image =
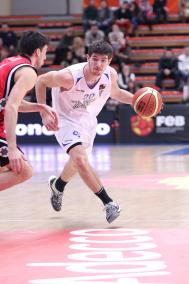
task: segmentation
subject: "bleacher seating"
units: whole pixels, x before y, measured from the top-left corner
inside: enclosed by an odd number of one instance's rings
[[[180,20],[178,15],[170,15],[167,24],[161,24],[153,25],[153,29],[149,30],[147,26],[141,24],[135,35],[129,37],[129,43],[132,49],[130,59],[132,72],[136,73],[136,78],[137,82],[141,83],[145,86],[154,86],[155,77],[158,70],[158,61],[162,54],[165,47],[169,47],[174,50],[175,54],[179,55],[184,46],[189,46],[189,23],[184,23]],[[44,16],[28,16],[0,17],[1,23],[5,22],[16,32],[19,38],[22,32],[26,30],[38,30],[49,36],[50,42],[46,62],[40,73],[59,68],[59,66],[53,66],[54,52],[66,28],[71,25],[73,26],[75,35],[83,36],[82,21],[81,15],[75,15],[71,16]],[[174,90],[174,85],[172,80],[165,80],[164,85],[170,89],[162,93],[165,102],[182,102],[182,92],[178,92]]]
[[[168,47],[172,49],[177,57],[185,46],[189,46],[189,23],[180,23],[179,17],[175,15],[171,15],[169,18],[169,23],[163,24],[153,25],[153,29],[149,30],[148,26],[142,25],[140,26],[135,37],[129,37],[130,46],[132,47],[131,58],[131,71],[135,73],[137,82],[145,86],[149,86],[153,87],[155,83],[155,78],[158,71],[158,62],[163,53],[164,48]],[[183,96],[182,92],[174,90],[175,85],[173,79],[167,79],[163,81],[163,86],[167,90],[161,92],[164,100],[164,102],[182,102]]]
[[[189,35],[189,32],[188,25],[187,25],[184,23],[170,23],[168,24],[157,24],[154,29],[153,31],[153,35],[173,35]],[[137,32],[137,36],[144,36],[151,35],[152,31],[149,30],[147,26],[143,25],[141,25],[139,30]]]

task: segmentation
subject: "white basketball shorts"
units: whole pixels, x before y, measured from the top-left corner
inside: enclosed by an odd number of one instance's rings
[[[84,147],[87,151],[89,154],[92,150],[93,145],[96,134],[96,125],[92,127],[82,127],[79,125],[73,123],[66,120],[63,121],[65,122],[61,122],[61,125],[58,131],[55,132],[55,135],[58,142],[64,151],[67,153],[75,146],[78,145],[83,145]]]

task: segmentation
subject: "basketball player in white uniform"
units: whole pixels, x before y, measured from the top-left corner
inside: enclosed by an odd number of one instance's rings
[[[52,191],[51,202],[53,208],[57,211],[61,210],[63,193],[66,183],[78,172],[81,177],[86,184],[101,200],[105,207],[107,221],[110,223],[118,217],[120,213],[120,207],[109,196],[103,186],[99,178],[94,171],[89,163],[87,154],[91,151],[96,133],[97,116],[110,96],[115,99],[123,103],[131,104],[133,94],[119,88],[117,82],[117,73],[113,68],[109,66],[112,56],[112,48],[107,42],[101,41],[96,41],[88,48],[87,62],[73,65],[59,71],[52,71],[38,77],[36,88],[36,94],[39,103],[46,103],[46,87],[52,88],[52,97],[53,105],[59,116],[59,130],[55,133],[57,140],[62,148],[70,157],[59,178],[54,177],[50,177],[49,182]]]

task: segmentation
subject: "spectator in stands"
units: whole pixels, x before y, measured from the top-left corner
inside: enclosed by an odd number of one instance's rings
[[[137,93],[135,92],[140,88],[144,87],[141,85],[140,86],[136,84],[136,81],[130,80],[129,80],[127,89],[126,90],[130,92],[131,90],[133,93]]]
[[[129,5],[136,0],[125,0],[127,1]],[[124,4],[122,3],[126,1],[124,0],[119,0],[119,4]]]
[[[152,31],[153,15],[153,10],[151,5],[148,0],[139,0],[138,3],[140,12],[139,13],[139,17],[140,23],[147,25],[148,25],[150,31],[151,29]]]
[[[91,45],[94,41],[98,41],[103,40],[105,36],[104,32],[99,29],[97,25],[98,24],[93,24],[90,29],[90,30],[87,31],[85,35],[85,46],[87,47]]]
[[[129,64],[130,62],[131,49],[129,44],[128,39],[129,38],[125,37],[125,44],[120,48],[116,50],[114,50],[114,56],[113,56],[111,64],[115,66],[114,67],[119,71],[121,67],[121,64]],[[118,65],[117,68],[116,67],[116,65]]]
[[[174,54],[174,53],[172,50],[166,49],[164,52],[163,56],[160,58],[159,63],[159,71],[156,77],[156,86],[162,89],[162,81],[166,78],[172,78],[175,82],[175,88],[178,90],[180,87],[180,80],[178,68],[178,60]]]
[[[3,41],[0,37],[0,54],[1,52],[1,51],[3,47]]]
[[[78,62],[82,62],[86,60],[85,46],[83,38],[82,38],[78,36],[79,37],[76,37],[74,38],[72,48],[75,54],[75,56],[78,60]]]
[[[135,78],[135,74],[131,72],[130,67],[130,66],[126,64],[122,64],[120,69],[118,72],[118,84],[121,89],[128,90],[132,90],[133,93],[135,93],[139,88],[136,83]],[[115,100],[111,98],[107,101],[106,105],[106,109],[110,111],[114,111],[115,113],[115,119],[114,123],[119,123],[118,119],[119,115],[118,114],[120,102],[118,102]]]
[[[121,28],[124,30],[124,34],[127,35],[132,31],[131,21],[132,19],[132,14],[129,7],[129,3],[126,1],[124,1],[120,6],[119,8],[115,10],[114,15],[114,19],[116,24]]]
[[[1,29],[2,27],[2,31],[0,33],[0,38],[2,39],[3,45],[3,46],[7,46],[10,50],[12,49],[16,49],[17,47],[17,36],[15,32],[11,30],[8,24],[4,23],[3,25],[2,23]]]
[[[4,60],[6,58],[11,56],[11,53],[8,47],[7,46],[3,46],[1,49],[0,54],[0,61]]]
[[[130,4],[130,9],[132,16],[131,23],[132,21],[132,33],[136,33],[135,32],[137,29],[139,24],[140,12],[139,7],[137,1],[132,1]]]
[[[101,0],[100,2],[100,6],[98,10],[98,27],[104,32],[106,36],[109,32],[111,28],[113,21],[113,13],[111,9],[108,5],[108,1],[106,0]]]
[[[95,4],[95,1],[93,0],[89,0],[89,2],[88,6],[84,9],[83,14],[83,22],[84,32],[85,32],[92,26],[90,25],[97,24],[98,20],[98,10]]]
[[[182,19],[182,20],[186,21],[185,20],[189,19],[189,0],[181,0],[179,1],[180,7],[180,15]]]
[[[65,33],[59,43],[55,51],[55,56],[53,64],[58,65],[60,64],[66,55],[67,53],[67,51],[72,50],[72,47],[74,38],[73,29],[72,27],[68,27],[65,32]]]
[[[155,16],[155,19],[157,23],[162,22],[166,22],[167,20],[167,11],[168,11],[166,6],[167,4],[167,0],[155,0],[153,6],[153,12]]]
[[[61,64],[64,68],[74,64],[79,63],[78,59],[76,58],[74,52],[70,50],[68,50],[66,56],[61,63]]]
[[[188,102],[189,100],[189,47],[185,47],[183,53],[178,56],[178,68],[180,73],[181,83],[182,81],[183,93],[183,102]]]
[[[184,85],[188,84],[189,82],[189,47],[185,47],[183,53],[178,56],[178,67],[181,77],[182,82],[183,80]]]
[[[108,39],[112,46],[114,50],[118,50],[124,47],[125,46],[125,42],[124,33],[122,32],[117,24],[113,24],[112,29],[112,30],[108,35]]]
[[[129,86],[129,82],[132,81],[134,82],[135,80],[135,74],[131,72],[130,67],[129,65],[123,64],[121,65],[121,69],[119,73],[118,74],[118,83],[119,87],[125,90],[127,90]]]

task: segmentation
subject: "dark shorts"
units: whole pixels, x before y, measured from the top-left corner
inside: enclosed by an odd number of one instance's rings
[[[0,136],[0,167],[1,167],[5,166],[9,164],[8,153],[8,149],[7,142],[5,138],[1,138]],[[21,149],[18,146],[17,148],[23,153]]]

